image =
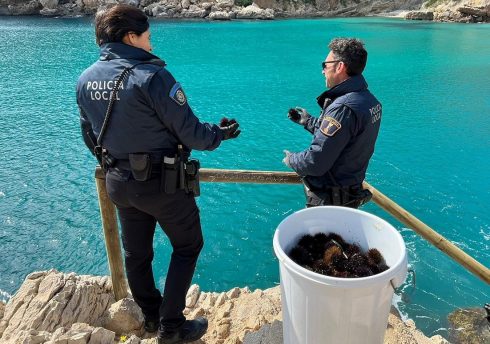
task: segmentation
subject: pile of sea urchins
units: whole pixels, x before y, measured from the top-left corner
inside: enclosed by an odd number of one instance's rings
[[[347,278],[365,277],[374,275],[383,272],[389,268],[386,264],[382,255],[377,249],[373,248],[369,249],[366,253],[363,253],[358,245],[346,243],[341,236],[334,233],[318,233],[313,236],[309,235],[305,235],[300,239],[298,243],[289,253],[289,257],[296,263],[305,268],[320,274],[334,277]]]

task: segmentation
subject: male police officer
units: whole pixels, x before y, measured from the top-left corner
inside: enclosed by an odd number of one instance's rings
[[[145,315],[145,329],[150,332],[158,331],[158,344],[174,344],[194,341],[203,336],[207,328],[207,320],[202,317],[187,321],[183,314],[185,299],[203,243],[199,213],[194,197],[199,193],[197,173],[198,163],[187,159],[190,149],[213,150],[224,140],[236,138],[240,132],[236,121],[222,120],[220,126],[200,122],[189,106],[185,95],[180,85],[165,67],[165,63],[150,52],[151,48],[148,18],[140,9],[126,5],[117,5],[97,14],[95,23],[97,43],[100,47],[100,59],[85,71],[78,80],[77,93],[83,137],[90,150],[96,154],[107,172],[106,179],[108,194],[116,206],[121,224],[127,277],[132,294]],[[153,252],[153,239],[157,221],[170,240],[173,250],[167,274],[163,298],[155,285],[152,268]]]
[[[336,205],[356,208],[368,201],[371,195],[368,190],[363,190],[362,186],[369,160],[373,153],[380,125],[382,111],[380,102],[367,90],[368,85],[362,75],[367,59],[367,53],[362,42],[357,39],[335,38],[329,44],[330,51],[326,59],[322,64],[322,72],[326,79],[327,90],[318,97],[317,101],[322,109],[320,117],[316,118],[310,115],[302,108],[291,109],[288,115],[291,120],[301,125],[315,136],[308,149],[298,153],[285,152],[283,162],[303,178],[307,200],[307,207],[323,205]]]

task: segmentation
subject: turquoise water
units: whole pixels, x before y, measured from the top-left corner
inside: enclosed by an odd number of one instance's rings
[[[368,171],[368,181],[488,267],[490,263],[490,182],[488,177],[490,170],[490,26],[407,22],[394,19],[351,19],[220,22],[152,22],[154,52],[166,60],[169,69],[183,85],[192,107],[201,120],[217,122],[222,116],[235,117],[244,129],[238,141],[226,142],[215,152],[195,152],[204,167],[267,170],[288,170],[281,162],[283,149],[298,151],[309,145],[310,135],[287,119],[286,112],[290,106],[301,105],[316,115],[315,97],[325,89],[319,63],[326,57],[329,39],[338,36],[356,36],[365,40],[370,59],[365,74],[372,91],[384,104],[384,116],[376,150]],[[0,18],[0,299],[6,299],[16,291],[28,272],[53,268],[85,274],[108,274],[93,175],[95,162],[80,139],[74,88],[78,75],[97,58],[92,25],[85,19]],[[205,290],[219,291],[247,285],[253,288],[266,288],[279,284],[278,265],[272,250],[272,238],[276,226],[286,216],[304,205],[301,186],[203,184],[199,202],[206,242],[194,280]],[[490,288],[373,204],[363,208],[384,218],[400,229],[409,249],[409,263],[416,273],[416,287],[407,286],[398,307],[428,335],[446,334],[446,314],[460,307],[479,307],[490,300]],[[161,286],[170,252],[168,240],[159,231],[155,241],[156,255],[154,266]]]

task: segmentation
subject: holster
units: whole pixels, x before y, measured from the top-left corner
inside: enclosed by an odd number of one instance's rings
[[[200,164],[198,160],[189,160],[183,161],[179,154],[174,157],[164,157],[162,168],[162,179],[161,184],[165,193],[170,194],[175,193],[177,189],[183,189],[187,194],[191,193],[196,197],[200,196],[199,174]]]
[[[200,196],[199,174],[200,164],[198,160],[193,159],[188,161],[184,163],[185,171],[185,189],[186,193],[192,193],[196,197]]]
[[[107,173],[108,169],[115,166],[117,161],[114,157],[110,155],[108,151],[106,149],[99,145],[98,145],[94,147],[94,153],[96,158],[104,172],[105,173]]]
[[[147,153],[129,153],[129,162],[132,174],[135,180],[142,182],[149,180],[151,176],[152,168],[151,156]]]
[[[161,179],[161,183],[162,191],[168,194],[174,194],[176,191],[179,184],[179,177],[180,161],[178,157],[164,157],[162,167]]]

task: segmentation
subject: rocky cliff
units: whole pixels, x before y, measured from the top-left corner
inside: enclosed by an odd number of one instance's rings
[[[406,19],[421,20],[429,20],[455,22],[471,23],[482,22],[490,22],[490,0],[427,0],[419,10],[410,12],[406,14]]]
[[[73,274],[65,274],[52,270],[30,274],[16,294],[10,299],[4,310],[0,305],[0,344],[42,344],[111,344],[115,343],[138,344],[156,343],[155,334],[145,333],[143,329],[143,317],[139,308],[130,297],[116,302],[113,297],[109,277],[80,276]],[[235,288],[227,292],[218,293],[202,292],[196,284],[188,290],[185,313],[191,318],[204,314],[209,320],[209,330],[198,344],[282,344],[282,318],[279,287],[263,290],[251,291],[247,288]],[[394,309],[389,317],[384,344],[443,344],[448,342],[439,336],[428,338],[415,328],[413,322],[403,323]]]
[[[204,18],[212,20],[251,19],[271,19],[275,17],[321,17],[344,16],[360,16],[376,14],[400,10],[408,10],[419,9],[422,4],[423,0],[278,0],[145,0],[0,0],[0,15],[31,15],[58,16],[69,16],[92,15],[99,8],[119,2],[134,5],[144,10],[149,16],[161,18]]]
[[[35,15],[71,17],[76,16],[93,15],[98,9],[117,3],[125,3],[142,8],[150,17],[165,18],[201,19],[216,20],[249,19],[267,19],[291,17],[322,17],[384,15],[401,14],[407,19],[466,22],[490,22],[490,0],[414,0],[0,0],[0,15]]]

